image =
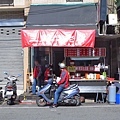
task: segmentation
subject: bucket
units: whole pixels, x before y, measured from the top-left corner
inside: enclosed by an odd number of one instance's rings
[[[120,104],[120,94],[116,94],[116,104]]]

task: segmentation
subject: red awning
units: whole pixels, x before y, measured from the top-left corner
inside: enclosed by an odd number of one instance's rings
[[[36,47],[41,46],[58,47],[94,47],[95,39],[95,30],[74,30],[58,29],[39,29],[37,30],[23,30],[21,31],[22,43],[22,47]]]

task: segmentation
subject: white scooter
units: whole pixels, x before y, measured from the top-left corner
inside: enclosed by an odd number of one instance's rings
[[[8,81],[5,87],[5,91],[4,95],[5,99],[6,100],[8,105],[14,104],[15,99],[16,101],[17,95],[17,88],[16,81],[20,81],[18,79],[16,79],[22,75],[18,75],[17,77],[13,76],[11,76],[6,72],[3,73],[8,76],[4,78],[8,80]]]

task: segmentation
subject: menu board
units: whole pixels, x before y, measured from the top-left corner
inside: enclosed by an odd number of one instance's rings
[[[96,56],[101,57],[105,57],[106,55],[106,48],[64,48],[64,56],[67,57],[91,57],[94,56],[92,57]]]
[[[78,56],[77,53],[78,55],[77,50],[76,48],[67,48],[69,49],[65,48],[64,51],[64,55],[67,57],[71,57]]]
[[[78,57],[80,56],[84,57],[87,56],[89,56],[87,57],[92,56],[92,49],[90,48],[78,48],[77,50],[79,54],[78,53]]]
[[[99,69],[95,69],[95,66],[76,66],[76,71],[87,71],[85,72],[90,71],[96,71],[96,72],[101,70]]]
[[[92,56],[98,56],[105,57],[106,55],[106,48],[94,48],[93,51],[94,51],[94,55]]]

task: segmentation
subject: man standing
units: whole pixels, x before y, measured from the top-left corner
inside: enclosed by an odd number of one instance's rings
[[[33,78],[34,76],[33,80],[34,78],[32,86],[32,94],[36,94],[36,86],[38,85],[40,88],[40,78],[42,74],[41,66],[39,62],[37,61],[39,60],[35,60],[35,65],[33,73]]]
[[[58,84],[58,87],[55,93],[54,100],[54,102],[52,106],[50,107],[54,108],[57,107],[59,97],[62,91],[69,86],[69,74],[67,70],[66,71],[66,67],[64,63],[60,63],[59,65],[61,70],[60,80],[59,80],[57,84]]]

